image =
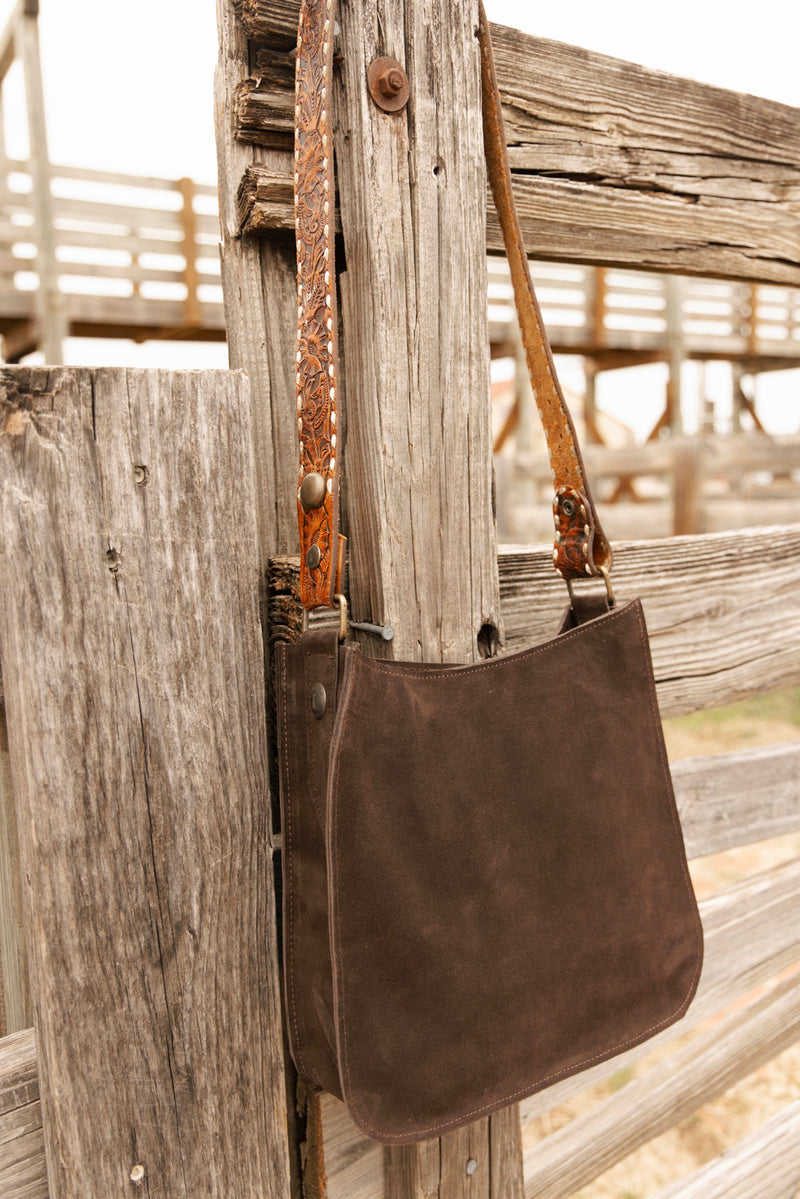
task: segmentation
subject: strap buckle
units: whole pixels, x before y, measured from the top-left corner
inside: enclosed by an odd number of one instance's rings
[[[614,608],[616,603],[616,597],[612,586],[608,569],[604,566],[599,566],[598,569],[603,578],[605,584],[609,608]],[[570,598],[572,604],[575,598],[573,587],[573,580],[569,578],[565,578]]]

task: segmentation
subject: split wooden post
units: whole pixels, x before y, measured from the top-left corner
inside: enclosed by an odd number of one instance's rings
[[[272,232],[260,239],[240,236],[236,197],[244,175],[255,159],[284,177],[292,174],[292,151],[256,149],[236,137],[240,90],[249,71],[248,37],[236,14],[234,0],[216,0],[220,50],[215,79],[216,136],[222,242],[221,265],[230,367],[245,370],[250,380],[253,436],[256,464],[256,514],[262,582],[270,556],[297,551],[299,544],[296,508],[297,478],[297,433],[295,407],[296,266],[293,235]]]
[[[355,617],[394,626],[393,655],[400,659],[464,662],[494,650],[501,636],[492,489],[492,460],[485,235],[485,171],[482,136],[476,1],[344,0],[339,6],[341,68],[334,89],[334,137],[347,272],[342,278],[344,351],[347,364],[345,465],[350,546],[350,590]],[[420,1199],[424,1196],[512,1199],[523,1194],[518,1112],[514,1109],[422,1145],[387,1151],[387,1195],[394,1199]],[[397,58],[410,77],[408,110],[389,115],[376,106],[365,84],[367,68],[375,57]],[[504,1177],[493,1177],[491,1163],[507,1162]],[[374,637],[364,649],[380,651]]]
[[[237,373],[5,368],[0,374],[0,639],[21,855],[51,1199],[122,1199],[140,1184],[153,1199],[286,1199],[289,1186],[271,851],[249,403],[245,378]]]
[[[354,617],[394,625],[394,657],[467,662],[498,642],[500,623],[492,492],[492,458],[485,238],[485,179],[476,30],[478,1],[434,3],[430,0],[349,0],[339,6],[341,66],[334,89],[334,134],[347,271],[343,283],[344,351],[348,365],[346,466],[351,590]],[[408,72],[411,94],[407,109],[391,115],[377,108],[365,84],[367,66],[380,55],[394,56]]]

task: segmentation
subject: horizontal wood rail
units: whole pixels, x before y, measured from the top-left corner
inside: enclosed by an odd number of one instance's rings
[[[797,109],[684,79],[493,24],[492,33],[517,203],[529,251],[539,258],[664,270],[686,274],[800,285],[800,124]],[[250,38],[270,44],[255,80],[241,81],[238,133],[243,139],[270,146],[287,145],[291,123],[291,77],[277,50],[290,51],[296,38],[299,0],[238,0],[237,9]],[[492,204],[488,204],[489,249],[502,253],[502,240]]]
[[[708,279],[680,278],[672,309],[668,301],[668,280],[664,275],[537,261],[532,268],[537,295],[555,352],[588,355],[596,372],[644,362],[669,361],[669,337],[680,336],[682,357],[702,361],[737,360],[743,371],[777,369],[800,365],[800,293],[793,289]],[[515,355],[516,316],[507,262],[496,256],[489,261],[490,340],[494,357]],[[669,327],[677,313],[677,329]]]
[[[659,1191],[652,1199],[747,1199],[762,1194],[764,1179],[769,1178],[769,1199],[796,1199],[800,1169],[800,1101],[792,1104],[743,1141],[727,1150],[723,1157],[714,1160],[687,1179]]]
[[[689,1043],[564,1128],[532,1146],[525,1154],[526,1199],[566,1199],[642,1144],[670,1128],[789,1046],[800,1037],[800,972],[702,1032]]]

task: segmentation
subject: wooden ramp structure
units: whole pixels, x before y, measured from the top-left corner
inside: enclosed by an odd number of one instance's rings
[[[225,341],[219,261],[219,223],[215,187],[185,179],[171,180],[50,164],[52,233],[55,255],[52,270],[57,283],[66,337],[130,338],[135,341],[173,339],[180,340]],[[0,326],[6,362],[16,362],[43,344],[38,289],[41,250],[35,211],[34,182],[28,162],[0,160]]]
[[[284,1046],[276,891],[281,845],[271,727],[270,647],[302,626],[296,593],[295,267],[290,204],[291,54],[299,14],[296,0],[218,0],[221,53],[217,77],[222,273],[232,372],[0,368],[0,956],[7,1037],[0,1039],[0,1195],[13,1199],[397,1199],[564,1199],[800,1040],[800,861],[795,854],[702,898],[707,955],[697,998],[682,1024],[652,1043],[442,1139],[389,1151],[358,1134],[341,1104],[299,1085]],[[499,249],[495,219],[483,193],[474,4],[448,0],[351,0],[340,6],[334,105],[341,226],[341,337],[347,374],[346,509],[351,549],[349,596],[354,618],[394,624],[398,658],[468,661],[551,637],[567,599],[544,548],[497,552],[492,500],[486,252]],[[782,106],[680,80],[497,27],[494,34],[518,197],[530,247],[548,261],[740,280],[748,286],[800,287],[800,114]],[[687,713],[800,683],[800,525],[615,545],[618,596],[642,595],[663,716]],[[677,761],[672,769],[691,860],[800,832],[800,742]],[[800,1106],[795,1102],[691,1176],[666,1182],[652,1199],[795,1199],[800,1182]],[[373,110],[363,85],[366,64],[388,52],[407,64],[417,121]],[[608,1084],[584,1114],[543,1136],[540,1117],[591,1085]],[[479,282],[465,310],[463,275]]]

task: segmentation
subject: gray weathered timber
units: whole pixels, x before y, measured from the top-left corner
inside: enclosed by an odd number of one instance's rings
[[[800,830],[800,741],[781,743],[723,754],[681,760],[670,764],[682,824],[688,857],[692,858]]]
[[[257,476],[256,513],[262,574],[270,555],[294,550],[299,544],[296,508],[297,470],[297,438],[294,395],[294,343],[296,324],[296,290],[293,239],[277,234],[268,235],[260,243],[250,238],[240,238],[237,202],[238,185],[256,158],[265,169],[289,179],[291,211],[291,156],[241,143],[235,135],[236,90],[249,69],[247,39],[229,0],[217,0],[219,55],[215,80],[216,136],[221,233],[221,261],[226,327],[231,367],[244,369],[250,379],[253,433]]]
[[[251,437],[246,379],[234,373],[18,368],[0,373],[0,629],[13,784],[17,805],[51,1199],[110,1199],[130,1193],[132,1169],[143,1166],[148,1195],[172,1199],[287,1196],[288,1184],[274,908],[270,883],[270,834]]]
[[[517,202],[529,251],[537,257],[661,269],[692,274],[800,284],[800,140],[797,109],[677,77],[493,24],[492,31]],[[296,29],[298,0],[238,0],[243,21],[251,36],[289,49]],[[243,116],[242,136],[273,138],[291,111],[291,99],[270,80],[260,105],[252,93]],[[503,252],[499,226],[489,201],[488,244],[491,252]],[[253,217],[254,226],[270,217]]]
[[[766,1199],[795,1199],[800,1191],[800,1101],[792,1104],[750,1135],[688,1178],[659,1191],[652,1199]]]
[[[31,1027],[33,1020],[22,910],[21,878],[15,804],[12,789],[4,699],[0,692],[0,987],[2,991],[0,1006],[3,1014],[2,1035]]]
[[[692,1042],[563,1128],[526,1150],[525,1192],[529,1199],[566,1199],[642,1144],[666,1130],[791,1045],[800,1036],[800,982],[796,971],[792,978],[695,1037]]]
[[[4,1199],[49,1199],[45,1158],[38,1074],[33,1029],[28,1029],[0,1039],[0,1193]]]
[[[474,5],[416,3],[408,7],[354,2],[340,5],[342,63],[335,90],[335,136],[347,270],[343,292],[344,349],[353,383],[346,397],[348,435],[346,449],[351,594],[355,617],[395,626],[394,654],[397,658],[462,661],[476,657],[481,628],[498,628],[496,553],[492,507],[486,278],[481,197],[484,177]],[[377,110],[363,82],[365,66],[381,51],[406,62],[414,98],[413,125],[404,112],[391,117]],[[460,97],[458,107],[440,103],[442,92]]]
[[[492,484],[484,201],[485,175],[482,140],[476,2],[344,0],[339,6],[341,65],[334,86],[334,134],[346,272],[341,278],[343,347],[347,364],[345,466],[352,616],[395,627],[391,655],[415,661],[466,661],[492,651],[501,637]],[[508,1176],[521,1180],[520,1142],[507,1131],[517,1111],[495,1122],[490,1118],[442,1138],[437,1145],[386,1152],[387,1191],[394,1199],[459,1198],[467,1185],[473,1199],[501,1199],[492,1188],[489,1149],[508,1158]],[[366,67],[378,55],[392,55],[405,66],[414,100],[410,113],[385,114],[373,103],[365,84]],[[476,1170],[466,1176],[464,1148],[475,1143]],[[372,637],[367,653],[387,648]]]

